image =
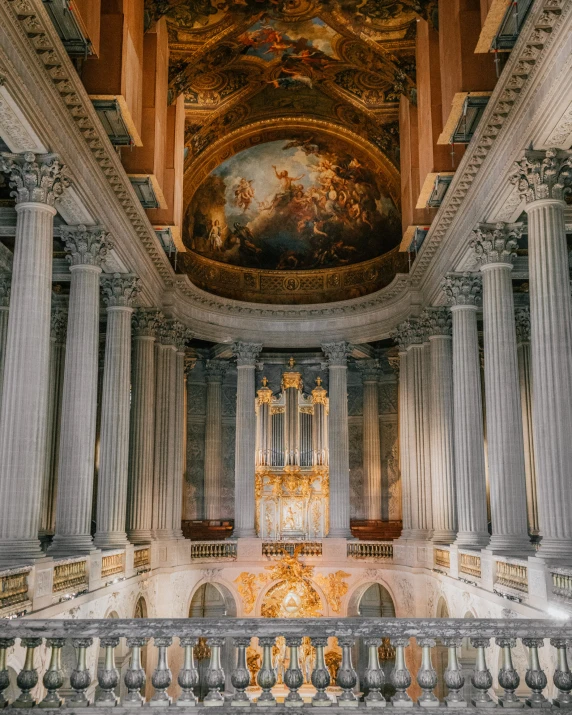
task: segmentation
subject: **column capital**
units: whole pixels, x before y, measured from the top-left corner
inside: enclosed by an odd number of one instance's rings
[[[68,255],[66,257],[71,267],[82,265],[100,267],[106,257],[108,252],[114,247],[109,235],[101,226],[92,226],[78,225],[62,227],[61,232],[61,237],[64,242],[66,251]]]
[[[0,307],[8,307],[10,300],[11,280],[11,276],[8,272],[3,272],[0,276]]]
[[[66,338],[67,328],[68,313],[67,309],[62,306],[55,306],[52,311],[51,318],[51,338],[57,343],[63,344]]]
[[[352,346],[347,341],[338,341],[340,342],[322,343],[321,348],[326,356],[329,367],[339,366],[346,367],[347,365],[347,359],[352,350]]]
[[[191,334],[188,328],[177,320],[163,318],[159,323],[157,331],[157,338],[160,343],[164,345],[174,346],[179,353],[185,351],[187,341],[191,338]]]
[[[132,331],[134,337],[156,337],[159,325],[162,318],[162,314],[159,310],[152,308],[140,308],[135,309],[132,319]]]
[[[425,325],[428,336],[446,336],[448,337],[452,335],[452,317],[450,308],[443,306],[442,307],[428,308],[423,314],[423,321]]]
[[[482,280],[479,273],[466,272],[459,274],[449,274],[442,280],[442,288],[448,299],[451,306],[480,306],[482,298]]]
[[[238,367],[247,366],[255,367],[256,360],[262,349],[262,343],[253,343],[235,342],[232,347],[232,351],[236,359]]]
[[[174,342],[177,352],[185,352],[187,346],[187,342],[192,339],[193,335],[191,331],[187,326],[177,320],[173,321],[174,327]]]
[[[530,307],[522,307],[515,310],[515,320],[517,343],[518,344],[530,343]]]
[[[516,186],[520,197],[528,203],[542,199],[564,200],[564,191],[572,185],[572,152],[552,148],[544,150],[526,150],[524,158],[514,163],[517,170],[510,176],[510,182]]]
[[[377,382],[380,376],[381,372],[380,364],[378,359],[365,359],[356,361],[356,365],[362,376],[363,382]]]
[[[205,372],[208,383],[221,383],[224,379],[226,373],[228,369],[229,365],[227,361],[214,359],[216,360],[208,360],[205,367]]]
[[[518,246],[518,241],[521,237],[523,228],[522,223],[510,224],[500,222],[493,224],[479,223],[474,230],[470,245],[481,268],[487,265],[500,263],[511,265],[516,257],[516,250]]]
[[[115,307],[133,307],[134,302],[141,290],[140,283],[140,279],[136,276],[128,274],[122,274],[117,273],[110,275],[103,275],[101,283],[101,290],[103,295],[103,299],[108,308]]]
[[[422,322],[417,318],[411,318],[404,321],[398,325],[391,335],[392,339],[396,342],[401,352],[406,351],[412,345],[420,345],[424,342],[425,338],[426,329]]]
[[[69,179],[65,174],[65,168],[60,162],[57,154],[47,154],[37,155],[32,152],[26,152],[22,154],[0,153],[0,171],[10,174],[9,179],[10,187],[15,190],[10,193],[16,200],[16,204],[30,202],[46,204],[53,207],[54,202],[63,192],[70,183]]]
[[[187,378],[191,372],[196,366],[197,362],[197,358],[195,356],[185,352],[184,371]]]

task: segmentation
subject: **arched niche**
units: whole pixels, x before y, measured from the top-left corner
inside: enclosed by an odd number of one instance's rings
[[[439,599],[436,612],[436,618],[450,618],[449,608],[445,599],[442,595]]]

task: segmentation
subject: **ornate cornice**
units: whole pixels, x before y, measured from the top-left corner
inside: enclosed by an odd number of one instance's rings
[[[60,233],[61,237],[64,242],[67,255],[66,257],[71,267],[83,265],[100,267],[109,252],[113,247],[113,243],[110,238],[108,233],[101,227],[87,227],[82,225],[71,227],[62,227]]]
[[[55,306],[52,308],[51,319],[51,338],[55,343],[64,344],[66,339],[67,330],[68,310],[60,306]]]
[[[322,343],[321,348],[326,356],[329,367],[347,367],[347,358],[351,355],[352,347],[348,342],[344,341],[338,341],[340,342]]]
[[[522,307],[515,310],[515,321],[517,344],[524,344],[530,342],[530,311],[529,307]]]
[[[132,332],[134,337],[154,337],[155,339],[160,322],[163,317],[160,311],[155,309],[143,308],[137,308],[132,317]]]
[[[494,224],[480,223],[474,231],[470,244],[477,261],[482,267],[487,265],[500,263],[512,265],[517,255],[518,241],[522,235],[522,224],[508,224],[501,222]]]
[[[510,180],[517,187],[518,195],[528,203],[538,200],[547,199],[563,200],[565,192],[572,187],[572,152],[560,150],[555,148],[550,148],[543,151],[527,150],[524,158],[516,162],[516,171],[511,175]]]
[[[423,315],[428,337],[429,336],[452,336],[452,317],[450,309],[446,307],[438,307],[436,308],[430,308],[425,311]]]
[[[26,152],[22,154],[0,153],[0,171],[9,174],[9,184],[13,190],[10,195],[15,198],[17,204],[28,202],[43,203],[53,207],[55,201],[63,192],[70,182],[64,173],[64,167],[60,162],[58,156],[54,154],[37,155],[32,152]]]
[[[125,307],[132,308],[135,301],[141,289],[139,277],[131,275],[116,273],[112,275],[106,275],[102,277],[101,284],[102,297],[108,308],[119,307]]]
[[[207,382],[220,383],[223,381],[230,364],[223,360],[208,360],[205,367],[205,371]]]
[[[449,274],[442,280],[442,288],[451,306],[480,306],[482,299],[482,280],[480,274],[476,273],[467,272],[460,274]]]
[[[10,301],[11,279],[11,274],[3,272],[0,275],[0,307],[8,307]]]
[[[235,342],[232,347],[233,354],[236,358],[237,365],[240,367],[254,367],[257,359],[263,347],[261,343],[255,343]]]

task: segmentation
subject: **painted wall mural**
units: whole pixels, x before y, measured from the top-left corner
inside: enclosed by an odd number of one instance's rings
[[[226,160],[206,178],[196,192],[187,210],[183,237],[188,248],[217,261],[249,268],[274,269],[313,269],[347,265],[370,259],[385,253],[399,243],[401,233],[399,212],[384,187],[383,179],[359,159],[341,142],[304,133],[290,139],[273,141],[249,148]]]

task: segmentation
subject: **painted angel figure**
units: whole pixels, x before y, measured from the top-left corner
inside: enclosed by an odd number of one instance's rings
[[[246,178],[242,177],[239,182],[238,186],[235,191],[235,201],[237,206],[246,212],[250,206],[255,196],[255,191],[252,185],[253,180],[247,180]]]

